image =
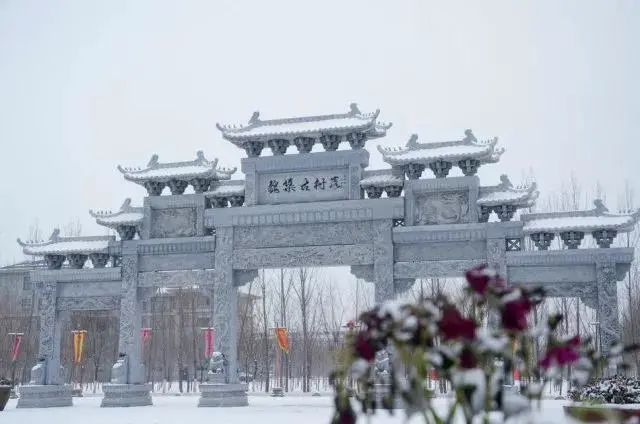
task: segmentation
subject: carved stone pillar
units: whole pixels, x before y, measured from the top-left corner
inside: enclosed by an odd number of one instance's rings
[[[146,383],[146,377],[141,355],[142,301],[138,287],[138,258],[136,242],[123,243],[122,249],[121,270],[122,285],[120,307],[119,358],[112,370],[111,384],[103,384],[104,396],[101,403],[101,407],[117,407],[144,406],[152,404],[150,393],[151,385]]]
[[[70,317],[68,312],[56,313],[57,291],[57,283],[52,281],[46,281],[38,288],[40,323],[38,362],[31,370],[31,380],[29,384],[21,386],[17,408],[36,408],[72,406],[71,386],[65,385],[60,362],[60,348],[64,321]]]
[[[42,288],[39,291],[39,310],[40,320],[39,351],[38,356],[45,359],[46,363],[46,367],[45,378],[43,384],[50,385],[55,385],[63,383],[60,373],[60,351],[61,325],[58,314],[56,312],[57,290],[57,282],[46,281],[42,284]]]
[[[596,269],[597,291],[597,320],[599,323],[600,345],[601,351],[604,356],[608,355],[611,344],[620,338],[618,315],[617,282],[616,267],[615,263],[609,262],[596,262]]]
[[[499,238],[487,238],[487,265],[492,268],[496,269],[501,276],[506,279],[507,277],[506,250],[506,242],[504,237]]]
[[[373,268],[375,289],[375,301],[378,305],[383,302],[394,298],[394,264],[392,234],[392,228],[393,224],[392,220],[382,220],[373,222],[373,230],[374,264]]]
[[[136,249],[136,245],[130,247],[130,251],[125,254],[123,245],[123,255],[121,261],[122,291],[120,317],[119,352],[127,355],[128,361],[128,377],[126,383],[131,384],[140,384],[145,382],[145,378],[144,367],[141,360],[141,348],[139,335],[142,327],[141,301],[138,297],[138,257]]]
[[[222,227],[217,229],[216,237],[215,266],[217,279],[214,290],[214,315],[213,319],[216,342],[215,350],[223,352],[228,362],[227,377],[229,383],[238,383],[237,366],[237,325],[238,313],[237,309],[238,295],[233,279],[232,252],[233,246],[233,227]]]

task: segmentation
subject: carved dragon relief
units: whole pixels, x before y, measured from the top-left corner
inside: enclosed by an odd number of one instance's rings
[[[419,225],[452,224],[468,222],[469,208],[469,202],[468,193],[464,192],[437,192],[419,196],[416,200],[415,217],[414,222]]]

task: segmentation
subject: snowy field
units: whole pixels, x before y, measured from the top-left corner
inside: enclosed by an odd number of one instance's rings
[[[16,400],[10,400],[4,412],[0,412],[0,424],[29,424],[33,423],[60,424],[168,424],[186,423],[247,424],[329,424],[332,411],[332,399],[328,396],[317,397],[293,395],[282,398],[274,398],[267,396],[249,395],[249,407],[239,408],[196,408],[198,396],[159,396],[153,398],[154,405],[149,407],[123,408],[99,408],[101,397],[74,398],[74,406],[66,408],[32,409],[16,409]],[[521,423],[552,423],[557,424],[574,422],[565,418],[562,407],[566,401],[545,400],[540,413],[531,419],[511,421]],[[405,423],[403,412],[399,411],[392,417],[384,413],[373,419],[371,423]],[[447,399],[436,399],[436,406],[440,409],[446,406]],[[421,423],[421,419],[417,416],[411,423]],[[366,424],[365,418],[358,421]]]

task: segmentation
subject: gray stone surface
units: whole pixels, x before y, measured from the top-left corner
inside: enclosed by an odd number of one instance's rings
[[[147,406],[152,405],[152,399],[150,394],[151,390],[151,384],[113,384],[111,383],[102,385],[104,396],[101,403],[101,407],[124,407]]]
[[[246,392],[246,386],[243,384],[226,384],[204,383],[199,385],[200,393],[200,397],[198,403],[198,407],[239,407],[248,405],[248,400]]]
[[[72,406],[72,389],[70,385],[58,384],[60,385],[47,384],[49,385],[24,385],[20,387],[19,394],[20,394],[16,408],[40,408],[57,407]]]

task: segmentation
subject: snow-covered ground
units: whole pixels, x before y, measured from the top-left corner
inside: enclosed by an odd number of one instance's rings
[[[248,407],[240,408],[196,408],[198,396],[160,396],[153,397],[154,405],[149,407],[123,408],[99,408],[101,397],[74,398],[74,406],[65,408],[33,409],[16,409],[16,400],[10,400],[4,412],[0,412],[0,424],[24,424],[35,423],[58,424],[168,424],[186,423],[247,424],[329,424],[332,412],[332,400],[330,396],[313,397],[309,396],[295,395],[279,398],[250,394]],[[539,415],[528,420],[520,420],[512,422],[550,423],[557,424],[573,422],[565,418],[562,407],[566,401],[544,400]],[[373,424],[396,423],[404,423],[404,414],[398,410],[393,418],[384,412],[372,420]],[[444,409],[448,400],[440,397],[436,402],[436,407]],[[421,418],[417,417],[410,422],[419,424]],[[365,418],[358,421],[366,424]]]

